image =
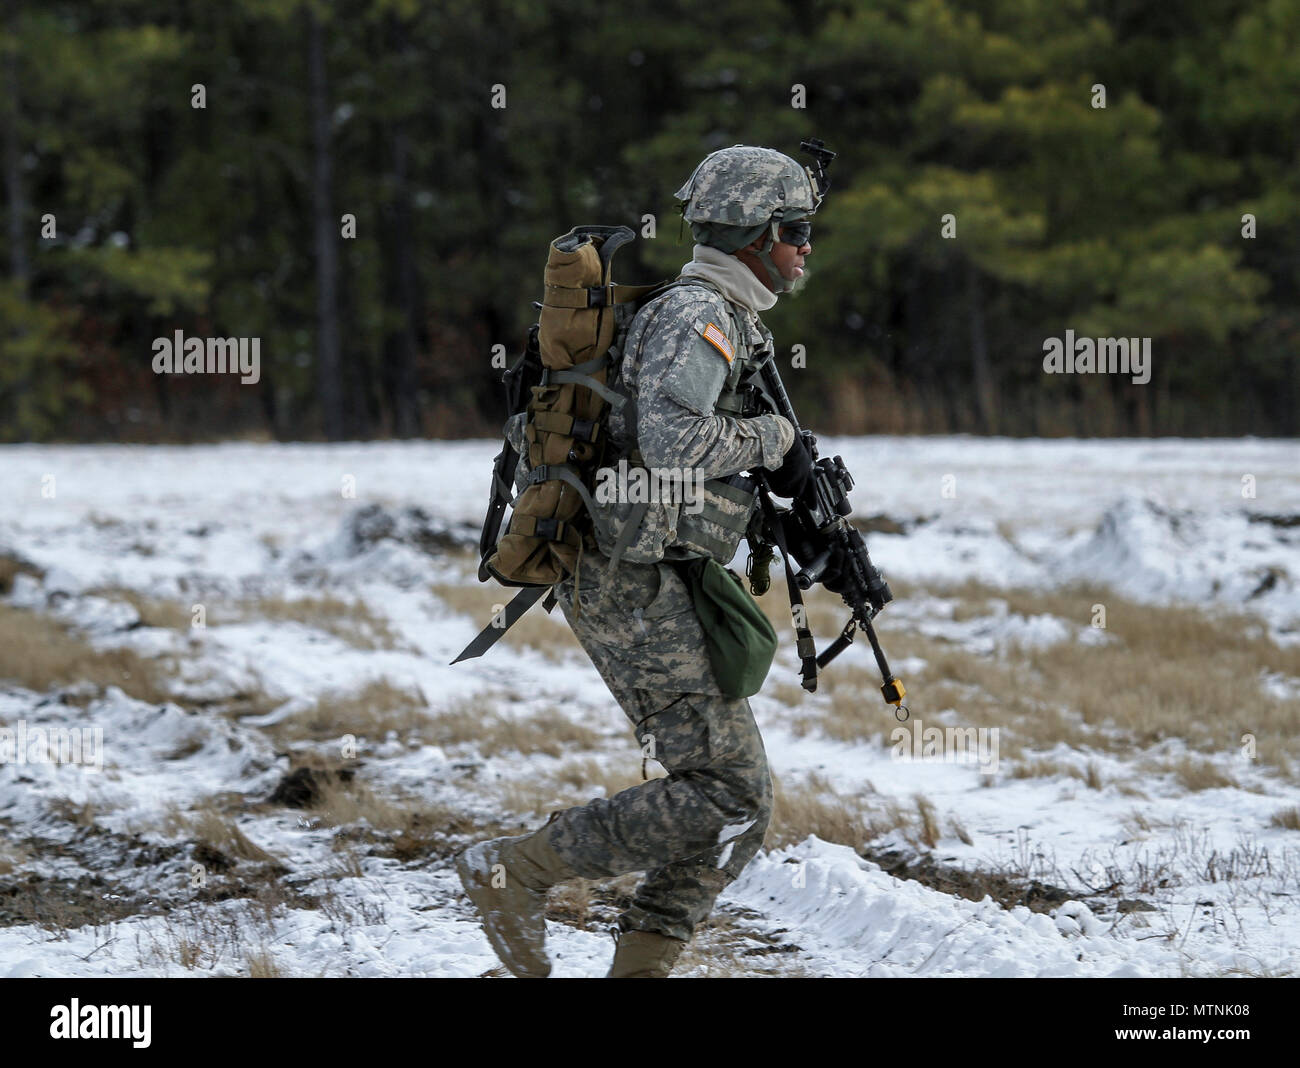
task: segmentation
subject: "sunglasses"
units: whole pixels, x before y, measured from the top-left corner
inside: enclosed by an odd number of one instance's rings
[[[811,233],[811,221],[801,220],[782,224],[779,229],[779,241],[800,247],[810,242]]]

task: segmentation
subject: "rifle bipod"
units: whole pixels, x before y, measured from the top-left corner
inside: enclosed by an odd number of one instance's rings
[[[867,635],[883,680],[881,691],[885,701],[895,706],[895,717],[900,722],[906,722],[911,712],[902,702],[906,692],[901,679],[892,674],[871,622],[867,620],[861,624]],[[853,642],[860,621],[855,614],[846,624],[839,637],[816,658],[818,669],[823,668]]]

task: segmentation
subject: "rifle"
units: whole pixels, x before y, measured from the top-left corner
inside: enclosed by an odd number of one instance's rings
[[[814,434],[801,428],[777,368],[771,347],[751,375],[746,408],[752,415],[766,409],[781,415],[790,423],[813,457],[813,473],[802,493],[792,501],[791,509],[780,509],[771,502],[770,485],[761,469],[757,474],[760,484],[760,519],[751,530],[751,556],[746,568],[752,593],[759,596],[769,589],[772,546],[780,548],[785,564],[802,666],[802,686],[811,693],[817,689],[817,670],[826,666],[854,641],[858,628],[866,633],[883,680],[881,690],[886,702],[894,705],[896,718],[904,722],[909,713],[902,701],[906,693],[901,680],[891,672],[873,626],[873,618],[894,598],[885,577],[872,562],[862,534],[847,520],[853,510],[847,496],[854,484],[841,456],[819,457]],[[829,578],[852,613],[839,636],[819,655],[803,616],[801,592]],[[791,559],[802,565],[796,575],[791,566]]]
[[[495,551],[505,510],[511,503],[514,495],[513,482],[520,457],[507,439],[494,461],[490,499],[479,541],[480,560],[478,575],[480,583],[495,578],[504,585],[516,585],[493,575],[487,568],[487,561]],[[524,411],[532,388],[540,382],[543,367],[539,345],[539,325],[535,322],[529,329],[524,352],[501,376],[506,389],[507,418]],[[534,303],[539,310],[541,305]]]

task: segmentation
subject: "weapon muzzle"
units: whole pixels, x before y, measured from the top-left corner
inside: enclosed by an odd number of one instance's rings
[[[796,583],[801,590],[807,590],[820,580],[829,565],[833,555],[832,550],[828,548],[820,554],[806,567],[797,573],[795,577]]]

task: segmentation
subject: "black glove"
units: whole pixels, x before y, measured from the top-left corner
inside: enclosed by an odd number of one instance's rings
[[[776,470],[764,469],[770,489],[777,496],[785,498],[797,498],[805,489],[813,472],[813,462],[812,457],[801,436],[797,435],[794,442],[786,453],[780,467]]]

